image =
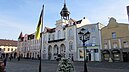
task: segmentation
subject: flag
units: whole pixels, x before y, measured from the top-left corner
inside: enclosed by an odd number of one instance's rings
[[[127,6],[127,11],[128,19],[129,21],[129,6]]]
[[[43,10],[44,9],[42,9],[39,20],[37,27],[36,35],[36,39],[39,40],[40,38],[40,33],[42,25],[43,21],[42,23],[43,17],[42,18]]]

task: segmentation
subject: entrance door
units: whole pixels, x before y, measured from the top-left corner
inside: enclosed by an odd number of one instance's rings
[[[123,52],[123,62],[128,62],[128,53],[127,52]]]
[[[91,61],[91,53],[89,51],[88,56],[88,61]]]
[[[48,48],[48,60],[51,60],[52,56],[52,47],[50,45]]]

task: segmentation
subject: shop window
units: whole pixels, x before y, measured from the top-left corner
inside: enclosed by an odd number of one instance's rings
[[[80,59],[84,58],[84,51],[83,50],[79,50],[79,57]]]
[[[94,52],[97,53],[98,53],[98,49],[94,49]]]
[[[113,54],[114,60],[120,60],[120,54]]]
[[[110,55],[108,54],[104,54],[104,60],[109,60]]]

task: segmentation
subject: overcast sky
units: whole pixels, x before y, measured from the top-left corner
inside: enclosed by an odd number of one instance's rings
[[[39,17],[43,3],[45,5],[44,16],[44,26],[51,27],[55,27],[55,25],[56,21],[60,19],[60,12],[63,7],[64,1],[65,0],[0,0],[0,39],[4,39],[17,40],[18,37],[21,31],[24,34],[30,34],[36,31],[36,27],[39,19]],[[91,23],[95,23],[99,22],[105,25],[107,25],[109,20],[108,18],[110,17],[114,17],[117,21],[117,22],[124,23],[128,23],[128,18],[126,8],[129,4],[129,0],[66,0],[68,10],[71,12],[70,17],[76,20],[79,20],[85,17],[89,19]]]

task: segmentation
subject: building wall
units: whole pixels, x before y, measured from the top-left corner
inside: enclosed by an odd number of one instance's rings
[[[64,19],[63,21],[62,19],[62,23],[60,19],[59,21],[57,21],[55,32],[52,33],[46,32],[46,28],[44,31],[43,37],[44,35],[43,40],[43,45],[44,43],[43,50],[43,55],[44,59],[48,59],[49,57],[52,57],[49,59],[53,60],[55,60],[54,57],[55,57],[54,54],[53,49],[54,51],[54,46],[56,46],[57,45],[59,49],[58,48],[59,52],[58,50],[59,53],[57,54],[61,54],[60,49],[61,51],[61,45],[63,44],[65,48],[65,52],[64,53],[66,58],[68,58],[72,56],[75,61],[76,59],[76,55],[77,57],[76,52],[76,26],[72,25],[73,26],[63,27],[65,26],[67,22],[65,23]],[[69,45],[70,42],[72,42],[72,50],[68,49],[70,48]],[[54,35],[55,36],[53,40],[52,38],[49,40],[49,36],[51,36]],[[50,54],[52,55],[50,56],[49,53],[49,46],[51,46],[51,50],[52,49]],[[53,41],[55,40],[59,40],[58,42],[53,42],[49,43],[48,41]],[[58,35],[58,31],[60,31],[60,36]],[[59,41],[61,40],[59,39],[65,39],[63,41]]]
[[[22,57],[23,58],[30,58],[37,59],[39,54],[40,48],[40,39],[38,40],[36,40],[35,35],[35,33],[31,34],[35,36],[34,37],[30,39],[28,38],[29,36],[29,34],[26,34],[22,37],[24,38],[21,42],[19,39],[18,44],[18,51],[17,49],[18,56]]]
[[[128,47],[129,43],[129,27],[128,29],[129,25],[127,24],[121,23],[117,23],[115,19],[113,18],[112,17],[109,21],[108,25],[105,27],[101,29],[102,44],[102,51],[107,50],[108,50],[110,55],[107,59],[108,61],[110,57],[111,58],[115,61],[115,57],[114,55],[116,54],[112,52],[115,50],[118,50],[120,52],[118,56],[118,54],[115,55],[118,57],[116,60],[116,62],[118,58],[119,58],[119,61],[123,61],[123,51],[126,51],[124,50],[125,48],[128,54],[129,45]],[[103,53],[102,55],[104,55]]]
[[[77,51],[78,55],[78,60],[83,60],[83,54],[84,56],[83,51],[83,46],[82,48],[83,44],[81,40],[80,41],[78,34],[80,31],[80,29],[84,28],[86,33],[88,30],[90,33],[90,39],[89,40],[85,42],[85,48],[86,46],[88,51],[87,52],[87,57],[89,61],[101,61],[101,56],[100,51],[101,47],[100,44],[101,46],[100,39],[101,39],[100,36],[100,29],[103,27],[99,25],[101,24],[99,23],[95,23],[97,24],[88,24],[83,26],[79,28],[77,28],[77,47],[78,53]]]
[[[124,47],[122,41],[129,41],[128,36],[129,36],[129,29],[128,29],[128,24],[123,24],[122,23],[120,24],[120,23],[119,24],[117,23],[117,25],[113,27],[111,27],[112,25],[109,25],[105,27],[101,30],[101,34],[102,34],[102,42],[103,44],[102,44],[102,48],[104,48],[104,43],[108,43],[109,39],[111,43],[111,48],[113,48],[113,43],[115,41],[117,44],[119,49],[120,48],[120,46],[122,46],[122,48]],[[112,38],[112,34],[113,32],[116,32],[116,38]],[[119,39],[121,40],[121,43],[119,44]],[[108,47],[109,47],[109,44],[108,44]],[[122,45],[119,45],[122,44]],[[105,41],[106,41],[106,42]]]
[[[0,39],[0,58],[11,57],[9,56],[16,57],[17,43],[17,41],[11,40]]]
[[[16,51],[17,47],[15,46],[0,46],[0,47],[4,52],[5,53],[10,53],[14,51]]]

